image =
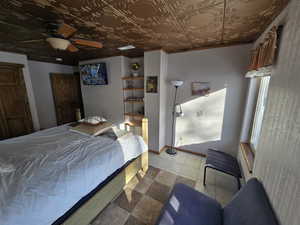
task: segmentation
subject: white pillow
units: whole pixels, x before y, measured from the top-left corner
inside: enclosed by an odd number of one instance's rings
[[[9,173],[15,171],[16,169],[14,166],[14,165],[7,163],[0,159],[0,173]]]
[[[100,122],[105,122],[108,120],[103,117],[99,116],[92,116],[90,117],[84,118],[82,122],[87,123],[93,125],[95,125],[99,123]]]

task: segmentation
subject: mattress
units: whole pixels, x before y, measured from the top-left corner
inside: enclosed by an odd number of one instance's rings
[[[142,138],[131,133],[128,133],[117,139],[111,138],[105,135],[98,137],[86,135],[69,131],[69,126],[60,126],[25,136],[2,141],[0,141],[0,159],[15,167],[15,171],[4,173],[0,173],[0,217],[1,225],[50,225],[70,209],[82,198],[92,191],[102,182],[117,170],[123,166],[129,161],[137,157],[147,151],[147,147]]]

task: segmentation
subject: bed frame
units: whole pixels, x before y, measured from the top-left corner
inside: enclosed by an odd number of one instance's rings
[[[119,173],[86,202],[79,208],[66,220],[61,225],[89,225],[94,218],[113,200],[122,192],[125,185],[140,171],[146,172],[148,169],[148,152],[145,152],[138,157],[129,164]],[[144,117],[142,124],[142,136],[145,142],[148,144],[148,120]]]

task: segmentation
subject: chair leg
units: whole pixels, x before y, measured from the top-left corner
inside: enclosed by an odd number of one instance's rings
[[[238,189],[239,191],[241,187],[240,178],[239,177],[236,177],[238,185]]]
[[[206,172],[207,166],[204,166],[204,171],[203,184],[205,187],[206,183]]]

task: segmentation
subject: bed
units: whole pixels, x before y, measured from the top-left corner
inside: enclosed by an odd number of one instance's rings
[[[125,184],[141,169],[147,170],[148,164],[147,146],[141,137],[130,133],[123,134],[117,139],[104,135],[95,137],[69,131],[69,125],[65,125],[0,142],[0,162],[14,167],[13,171],[0,173],[0,217],[1,225],[51,225],[75,205],[81,199],[87,195],[116,171],[121,170],[115,177],[108,182],[70,216],[61,223],[65,225],[87,224],[120,192]]]

